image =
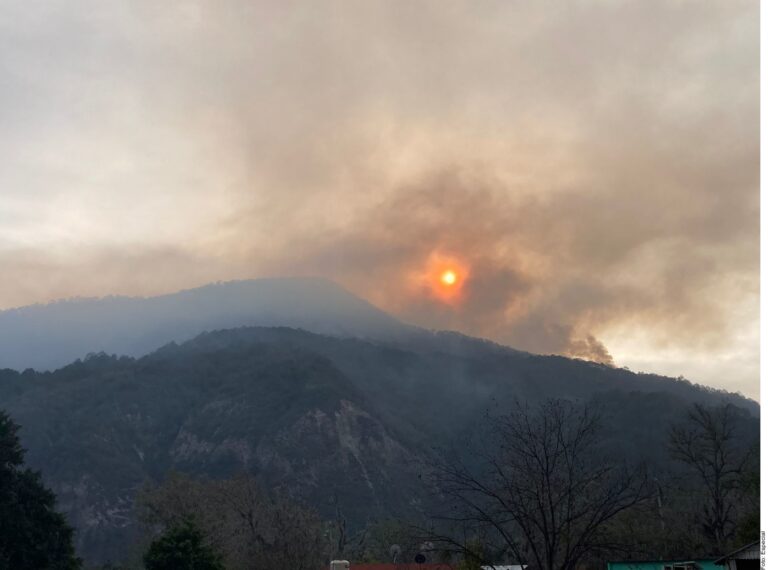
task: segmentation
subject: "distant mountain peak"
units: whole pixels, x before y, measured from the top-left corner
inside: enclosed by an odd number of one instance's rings
[[[187,340],[205,331],[242,326],[286,326],[328,335],[370,338],[392,338],[410,330],[408,326],[332,281],[322,277],[277,277],[270,278],[217,282],[173,293],[148,297],[110,296],[99,298],[76,298],[0,311],[0,368],[27,369],[52,369],[94,352],[134,356],[141,356],[168,342]]]

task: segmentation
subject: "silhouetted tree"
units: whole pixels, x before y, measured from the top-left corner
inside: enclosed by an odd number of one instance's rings
[[[72,570],[80,568],[80,560],[75,557],[72,541],[73,532],[62,515],[55,510],[55,495],[44,486],[38,473],[24,467],[24,451],[20,444],[17,433],[19,428],[6,413],[0,411],[0,570]]]
[[[432,540],[452,543],[467,556],[488,557],[504,552],[522,564],[534,564],[542,570],[571,570],[588,556],[617,546],[609,531],[609,523],[617,516],[646,501],[650,495],[643,471],[639,469],[632,471],[597,454],[599,439],[600,415],[588,406],[580,407],[563,400],[549,400],[534,409],[517,402],[511,414],[491,419],[487,450],[475,450],[473,454],[480,467],[472,468],[459,459],[441,461],[434,468],[434,480],[444,496],[452,500],[453,512],[438,517],[442,523],[454,523],[474,530],[476,537],[485,537],[483,548],[465,548],[473,542],[436,532]]]
[[[204,535],[196,525],[190,520],[186,520],[169,528],[166,532],[151,543],[143,559],[146,570],[225,570],[220,557],[210,545],[206,544]]]
[[[741,489],[747,500],[751,504],[746,513],[739,522],[736,531],[736,539],[739,543],[744,544],[749,543],[757,539],[760,533],[760,474],[758,465],[753,469],[748,471],[743,475],[741,483]]]
[[[266,492],[251,475],[243,475],[223,480],[194,479],[176,473],[157,488],[145,490],[139,498],[142,519],[145,523],[171,529],[187,520],[193,520],[223,558],[225,565],[232,570],[258,568],[262,570],[281,570],[285,568],[296,570],[317,570],[325,562],[328,544],[320,517],[313,511],[283,496]]]
[[[685,421],[672,426],[669,433],[669,445],[672,456],[688,465],[704,487],[706,499],[701,507],[700,517],[705,535],[714,541],[719,551],[724,550],[736,527],[735,516],[738,492],[744,469],[750,458],[749,446],[739,445],[736,438],[736,426],[737,410],[735,406],[728,404],[712,407],[695,404],[688,411]]]

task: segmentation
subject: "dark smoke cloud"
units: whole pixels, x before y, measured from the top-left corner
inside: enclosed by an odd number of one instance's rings
[[[644,321],[686,341],[715,347],[726,330],[721,309],[690,284],[719,286],[725,268],[728,275],[751,272],[749,259],[723,259],[717,250],[726,238],[740,243],[744,218],[735,217],[728,228],[714,210],[718,202],[698,213],[668,216],[654,197],[629,198],[617,208],[599,192],[569,192],[555,200],[541,200],[534,197],[516,198],[502,182],[482,180],[476,171],[466,175],[459,169],[451,169],[424,179],[421,184],[390,192],[390,198],[358,216],[358,223],[337,234],[311,234],[285,248],[296,255],[274,261],[274,270],[280,272],[299,267],[336,276],[406,318],[438,328],[453,327],[494,338],[530,351],[559,353],[612,363],[609,351],[593,332],[626,320]],[[450,307],[425,295],[409,293],[405,276],[422,267],[433,251],[448,252],[466,261],[471,269],[465,302]],[[692,237],[683,217],[694,227],[704,218],[717,217],[723,234]],[[701,186],[680,190],[701,194]],[[645,183],[655,182],[649,174]]]
[[[325,274],[411,322],[487,336],[532,351],[558,353],[677,374],[757,395],[759,8],[753,1],[596,0],[581,2],[463,1],[306,3],[265,0],[106,3],[93,0],[51,1],[30,10],[28,2],[13,0],[0,7],[0,66],[3,70],[0,189],[0,307],[80,294],[159,293],[216,280],[277,274]],[[409,281],[436,251],[458,256],[472,268],[462,304],[451,306],[439,302]]]

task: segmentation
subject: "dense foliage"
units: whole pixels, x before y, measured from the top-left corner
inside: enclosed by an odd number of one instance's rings
[[[24,453],[17,435],[18,427],[5,412],[0,411],[0,570],[74,570],[80,567],[80,561],[75,557],[72,542],[73,531],[67,524],[63,516],[55,510],[55,495],[42,484],[39,474],[24,467]]]
[[[688,479],[685,464],[673,461],[667,449],[668,427],[684,417],[689,404],[717,405],[723,401],[734,405],[735,444],[753,446],[758,434],[757,404],[740,396],[706,389],[681,380],[652,376],[561,357],[536,356],[455,334],[414,332],[410,338],[385,342],[329,337],[286,328],[245,328],[208,333],[181,345],[171,344],[141,359],[96,355],[51,373],[0,371],[0,401],[22,425],[30,464],[42,470],[78,531],[79,549],[91,561],[121,560],[139,537],[133,499],[146,481],[160,482],[173,469],[196,477],[229,478],[240,472],[254,473],[266,489],[275,488],[316,509],[325,520],[334,520],[340,511],[345,521],[337,526],[336,550],[360,544],[360,533],[382,519],[424,521],[432,511],[433,493],[420,476],[437,449],[453,445],[470,460],[472,447],[461,445],[465,435],[488,429],[487,416],[505,414],[515,398],[535,404],[552,396],[599,406],[606,429],[600,443],[605,452],[648,463],[650,475],[663,487],[664,536],[688,509],[686,490],[674,482]],[[384,546],[375,548],[377,558],[387,554]],[[647,522],[649,536],[659,526]]]
[[[144,557],[144,565],[146,570],[225,570],[218,555],[209,545],[205,544],[205,538],[203,534],[190,519],[179,523],[169,528],[159,537],[151,543]]]

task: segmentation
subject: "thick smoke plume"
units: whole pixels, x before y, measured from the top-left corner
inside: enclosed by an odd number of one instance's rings
[[[156,294],[215,280],[278,274],[326,275],[410,322],[482,335],[532,351],[553,352],[678,375],[757,395],[759,6],[751,1],[600,0],[562,3],[499,1],[396,1],[305,3],[277,1],[106,2],[53,0],[33,9],[21,0],[3,4],[0,61],[3,69],[0,198],[0,305],[6,307],[71,295]],[[445,303],[413,283],[434,255],[456,256],[470,269],[459,303]]]

